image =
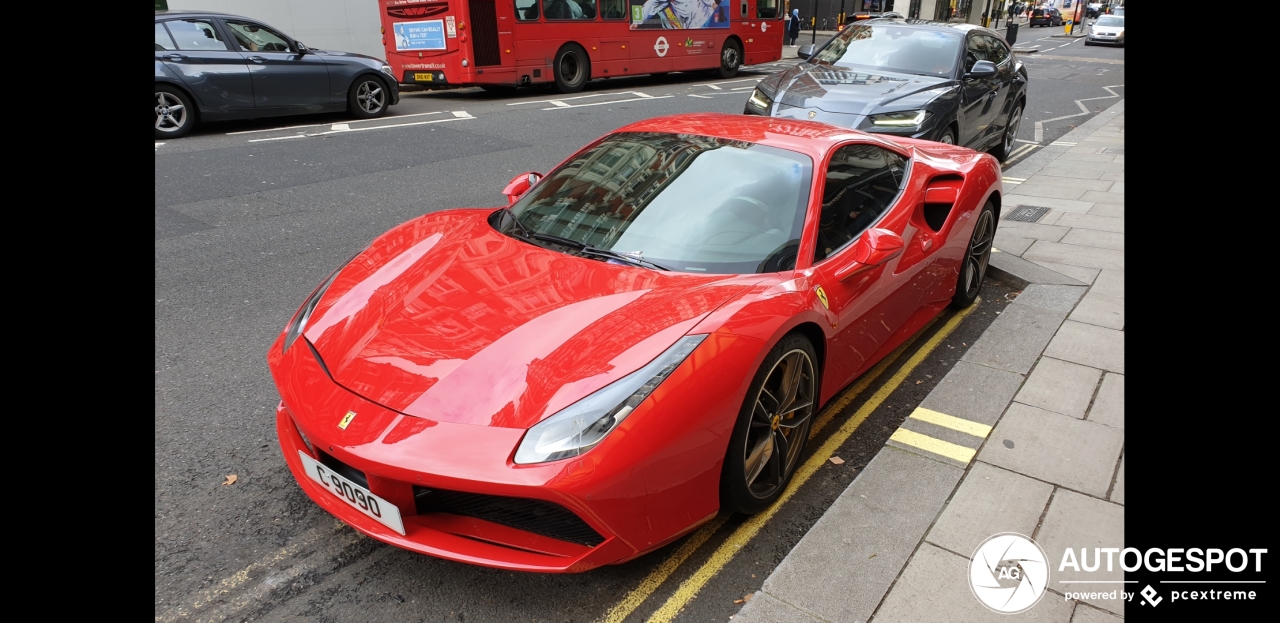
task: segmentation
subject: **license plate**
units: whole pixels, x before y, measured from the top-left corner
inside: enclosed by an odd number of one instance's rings
[[[428,82],[433,81],[434,74],[429,72],[424,73],[420,72],[414,74],[415,81],[424,81]]]
[[[364,514],[402,535],[406,535],[399,509],[395,505],[373,494],[363,487],[350,481],[299,450],[299,455],[305,467],[308,476],[314,481],[320,484],[328,491]]]

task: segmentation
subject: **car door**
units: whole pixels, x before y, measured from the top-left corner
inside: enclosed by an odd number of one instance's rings
[[[995,95],[989,95],[991,120],[988,130],[988,138],[1000,136],[1007,123],[1007,118],[1015,75],[1013,58],[1009,49],[1005,43],[997,38],[987,35],[978,35],[986,40],[989,60],[996,64],[997,72],[993,80]]]
[[[317,54],[300,54],[291,40],[280,33],[260,23],[236,18],[229,18],[222,21],[233,44],[246,61],[252,79],[255,108],[262,109],[297,108],[312,107],[318,109],[330,103],[329,73],[325,60]]]
[[[966,39],[961,81],[962,91],[958,144],[974,148],[979,148],[989,132],[993,117],[992,100],[997,91],[995,77],[970,77],[969,72],[978,61],[991,60],[986,38],[972,32]]]
[[[225,39],[212,20],[191,18],[168,20],[156,23],[156,59],[178,75],[194,96],[201,107],[227,113],[253,109],[254,102],[251,78],[244,58],[228,46]],[[166,35],[171,44],[164,45]]]
[[[822,288],[835,330],[828,358],[830,371],[842,386],[871,363],[871,357],[917,308],[922,291],[923,262],[904,268],[901,255],[873,267],[862,262],[873,239],[888,245],[914,240],[916,233],[901,197],[906,175],[906,160],[899,155],[881,147],[864,143],[853,143],[836,149],[826,167],[815,254],[814,284]]]

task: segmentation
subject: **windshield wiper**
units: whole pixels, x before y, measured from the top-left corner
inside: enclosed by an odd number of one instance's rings
[[[508,206],[501,209],[519,228],[521,232],[518,236],[528,239],[533,238],[534,234],[521,222],[516,214]]]
[[[666,271],[672,270],[667,267],[633,255],[601,248],[589,245],[583,245],[581,253],[585,255],[591,255],[619,260],[633,265],[643,267]]]

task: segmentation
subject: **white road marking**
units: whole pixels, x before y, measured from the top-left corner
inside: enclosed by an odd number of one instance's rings
[[[1125,85],[1113,85],[1101,87],[1112,95],[1089,98],[1076,99],[1075,102],[1082,112],[1074,114],[1062,116],[1035,122],[1035,134],[1034,138],[1037,143],[1043,142],[1043,124],[1075,117],[1091,114],[1091,111],[1082,103],[1085,101],[1116,98],[1121,97],[1111,89],[1123,87]]]
[[[574,105],[564,103],[569,101],[599,97],[626,94],[634,95],[640,98],[649,98],[654,97],[647,94],[636,91],[622,91],[618,92],[604,92],[578,96],[543,100],[532,100],[517,102],[507,103],[506,106],[514,106],[528,104],[550,103],[554,104],[559,103],[560,106],[569,107]]]
[[[166,143],[162,142],[156,142],[154,147],[158,149],[158,147],[163,145]]]
[[[1075,142],[1055,141],[1049,144],[1051,145],[1060,146],[1066,146],[1070,147],[1078,144]]]
[[[332,131],[346,131],[351,129],[349,124],[343,123],[338,124],[333,124],[330,129]]]
[[[1016,141],[1024,143],[1035,144],[1039,144],[1034,141],[1027,140],[1021,139],[1015,139]]]
[[[315,133],[301,133],[290,136],[265,138],[261,139],[252,139],[247,142],[261,142],[323,136],[342,133],[342,134],[365,131],[378,130],[424,125],[471,119],[476,118],[465,111],[452,111],[453,117],[451,118],[405,123],[343,129],[339,129]]]
[[[713,97],[704,95],[692,94],[688,94],[689,97],[701,98],[706,99],[713,99]]]
[[[559,110],[582,107],[615,104],[629,102],[670,98],[674,95],[654,96],[637,93],[640,97],[628,99],[606,101],[572,105],[555,106],[548,108],[543,108],[540,110]]]
[[[316,127],[327,125],[323,123],[317,124],[310,124],[289,126],[254,130],[231,132],[226,133],[226,135],[236,135],[254,133],[281,131],[301,128]],[[384,117],[372,119],[358,120],[353,120],[347,123],[356,123],[380,121],[421,116],[441,114],[446,111],[435,111],[433,112],[418,113],[403,115],[397,115],[393,117]]]
[[[721,90],[721,87],[717,86],[713,84],[709,84],[705,86],[707,86],[710,88],[717,90]]]

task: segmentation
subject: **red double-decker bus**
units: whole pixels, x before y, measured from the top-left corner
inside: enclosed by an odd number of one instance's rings
[[[785,26],[779,0],[380,0],[386,57],[401,82],[438,88],[475,85],[495,89],[554,82],[562,93],[579,92],[590,79],[677,71],[716,70],[725,78],[735,76],[740,66],[780,60]]]

